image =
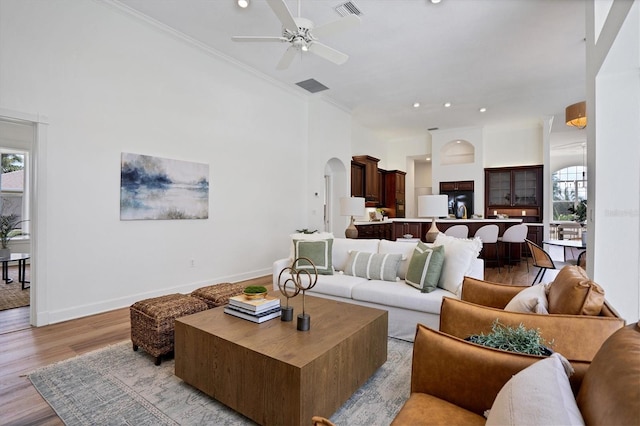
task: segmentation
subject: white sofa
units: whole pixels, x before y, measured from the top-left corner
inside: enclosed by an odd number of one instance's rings
[[[334,270],[334,275],[319,275],[316,285],[305,294],[387,310],[389,317],[388,336],[413,342],[417,322],[435,329],[439,329],[439,314],[443,296],[459,298],[463,275],[484,279],[484,263],[482,259],[477,258],[477,253],[470,257],[463,270],[456,271],[455,281],[460,283],[456,294],[439,287],[430,293],[423,292],[407,284],[404,280],[417,242],[391,241],[387,240],[334,238],[331,256]],[[397,281],[388,281],[374,280],[343,274],[352,250],[373,253],[387,253],[402,254],[404,260],[400,262]],[[273,279],[274,289],[278,289],[278,277],[283,269],[292,265],[293,253],[290,258],[276,260],[273,264]],[[448,253],[445,245],[444,268],[457,263],[451,257],[455,255],[454,250]]]

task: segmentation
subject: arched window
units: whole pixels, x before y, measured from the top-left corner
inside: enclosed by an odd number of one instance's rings
[[[570,212],[569,208],[576,209],[582,200],[586,200],[587,196],[587,182],[586,167],[582,166],[572,166],[556,171],[552,176],[553,208],[553,220],[574,220],[575,216]]]

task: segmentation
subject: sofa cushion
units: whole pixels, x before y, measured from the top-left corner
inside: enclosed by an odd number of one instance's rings
[[[547,288],[547,284],[537,284],[523,290],[514,296],[507,304],[504,308],[505,311],[527,313],[548,314]]]
[[[562,268],[553,282],[549,285],[548,296],[549,313],[554,314],[585,315],[598,316],[604,303],[604,290],[597,284],[589,279],[582,267],[569,265]]]
[[[419,289],[423,292],[430,292],[436,289],[441,273],[445,255],[445,246],[428,247],[425,243],[419,242],[416,247],[411,258],[405,280],[407,284]]]
[[[294,260],[302,257],[306,258],[313,262],[317,270],[318,274],[330,275],[333,274],[332,257],[332,249],[333,239],[324,239],[315,241],[303,240],[293,240],[294,246]],[[294,264],[294,268],[299,269],[313,270],[313,266],[307,261],[302,259]]]
[[[352,298],[359,301],[375,303],[381,305],[392,306],[422,312],[430,313],[438,315],[440,311],[443,296],[451,296],[451,294],[445,290],[438,288],[432,292],[428,293],[423,293],[416,289],[408,285],[403,281],[390,282],[386,281],[371,280],[355,285],[352,290]]]
[[[334,238],[332,250],[333,250],[332,262],[335,270],[340,271],[344,271],[348,260],[350,251],[354,250],[377,253],[380,240],[376,239],[358,239],[338,238]]]
[[[386,253],[401,254],[403,257],[398,270],[398,276],[401,280],[405,279],[410,261],[417,243],[415,242],[397,241],[383,240],[380,240],[378,253]]]
[[[487,418],[487,425],[585,425],[577,405],[569,381],[567,374],[560,358],[555,354],[550,357],[536,362],[515,375],[505,384],[496,397]]]
[[[478,238],[468,239],[454,238],[441,233],[435,239],[434,246],[445,246],[445,257],[441,274],[439,279],[438,286],[452,293],[457,295],[462,284],[464,276],[469,274],[472,267],[473,260],[477,258],[482,248],[482,241]]]
[[[402,254],[385,254],[356,251],[351,251],[344,273],[346,275],[356,276],[374,280],[397,281],[397,272],[402,258]]]
[[[332,296],[350,299],[352,296],[352,291],[354,287],[360,284],[368,282],[367,278],[356,277],[345,275],[341,273],[336,273],[330,276],[326,275],[318,275],[318,279],[314,287],[309,290],[309,294],[317,293]]]

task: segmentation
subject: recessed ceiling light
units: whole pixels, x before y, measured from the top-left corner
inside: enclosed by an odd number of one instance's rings
[[[445,108],[447,108],[451,107],[451,103],[449,102],[445,102],[444,105]]]
[[[249,0],[237,0],[237,5],[242,8],[247,8],[249,4]]]
[[[431,161],[431,157],[426,157],[426,161]]]
[[[457,140],[456,143],[459,144],[461,143],[461,140]]]
[[[418,102],[414,102],[413,105],[414,108],[418,108],[420,107],[420,103]]]
[[[479,112],[485,112],[488,110],[484,107],[483,107],[479,109]]]
[[[441,0],[430,0],[432,4],[437,4],[441,2]]]

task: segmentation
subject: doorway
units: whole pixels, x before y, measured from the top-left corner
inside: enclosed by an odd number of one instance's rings
[[[344,216],[342,223],[339,219],[340,217],[340,198],[350,196],[350,188],[348,189],[349,182],[347,179],[346,168],[343,162],[337,158],[332,158],[325,163],[324,178],[324,199],[323,203],[324,207],[324,228],[325,232],[331,232],[335,235],[343,234],[347,226],[347,220]]]

